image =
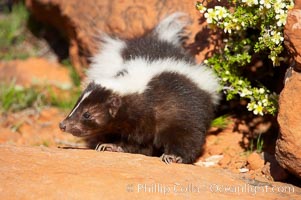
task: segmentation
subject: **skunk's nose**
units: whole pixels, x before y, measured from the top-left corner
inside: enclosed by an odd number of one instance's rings
[[[62,122],[59,123],[59,128],[63,131],[67,130],[66,129],[66,125]]]

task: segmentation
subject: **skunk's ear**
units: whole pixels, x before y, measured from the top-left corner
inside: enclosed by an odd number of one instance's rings
[[[109,112],[112,117],[115,118],[115,117],[118,112],[118,111],[122,104],[122,100],[120,96],[115,95],[111,95],[108,100]]]

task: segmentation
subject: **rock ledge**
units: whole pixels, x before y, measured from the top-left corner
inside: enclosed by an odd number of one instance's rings
[[[97,152],[91,150],[75,149],[53,149],[41,147],[21,147],[5,145],[0,145],[0,156],[1,160],[0,169],[0,199],[108,199],[160,199],[164,198],[171,199],[199,199],[203,197],[207,199],[217,199],[230,197],[232,199],[253,199],[255,194],[258,198],[273,199],[296,199],[301,193],[301,189],[291,185],[273,182],[262,182],[245,178],[227,171],[213,168],[204,168],[199,166],[176,164],[166,165],[157,158],[148,157],[141,155],[137,155],[121,153]]]

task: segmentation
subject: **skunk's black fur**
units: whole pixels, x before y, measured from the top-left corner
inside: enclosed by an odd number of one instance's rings
[[[213,118],[214,108],[214,98],[210,91],[200,88],[197,83],[187,75],[171,70],[167,70],[152,76],[143,92],[136,92],[125,94],[121,94],[113,90],[93,81],[88,86],[83,93],[72,111],[66,119],[60,123],[60,128],[64,131],[69,132],[76,136],[85,137],[89,147],[99,150],[103,150],[145,154],[151,156],[161,156],[162,160],[167,163],[173,162],[192,163],[200,156],[204,142],[205,135]],[[189,65],[194,64],[194,60],[192,56],[185,52],[181,45],[176,45],[170,41],[162,40],[156,32],[152,32],[144,36],[126,41],[125,46],[121,51],[121,56],[125,63],[129,61],[141,58],[149,63],[159,60],[170,59],[183,62]],[[121,68],[111,79],[118,81],[120,77],[125,77],[129,75],[131,69],[125,69]],[[213,80],[209,77],[208,81]]]

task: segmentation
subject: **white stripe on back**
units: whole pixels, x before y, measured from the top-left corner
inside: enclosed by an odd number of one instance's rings
[[[214,103],[218,103],[219,97],[218,92],[219,86],[217,78],[213,70],[203,65],[193,65],[181,60],[169,59],[161,59],[154,61],[149,61],[145,59],[141,58],[137,58],[129,61],[123,64],[123,68],[127,70],[127,75],[114,78],[98,77],[98,79],[94,79],[95,83],[99,84],[103,87],[110,89],[122,95],[125,95],[135,93],[143,93],[147,88],[148,84],[152,78],[164,72],[173,72],[178,73],[184,75],[192,81],[201,89],[209,93],[213,99]]]

